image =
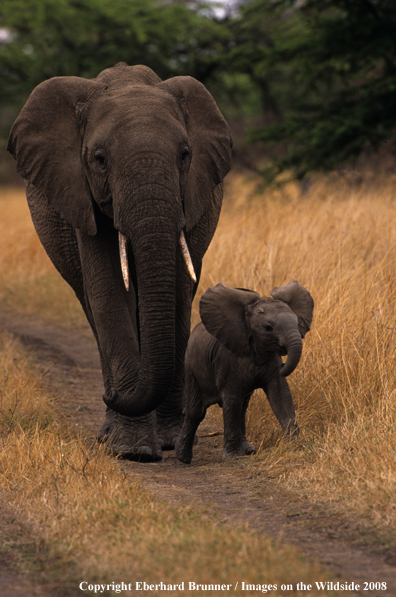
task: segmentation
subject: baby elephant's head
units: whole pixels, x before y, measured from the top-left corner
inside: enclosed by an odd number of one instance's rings
[[[266,360],[270,351],[289,356],[281,369],[281,374],[288,377],[297,366],[302,352],[302,339],[309,330],[312,319],[314,302],[309,292],[295,280],[285,286],[274,288],[271,292],[272,297],[262,297],[254,291],[243,289],[234,289],[221,284],[207,290],[202,297],[200,303],[200,312],[202,321],[207,331],[215,337],[227,348],[236,354],[242,356],[252,355],[255,360]]]

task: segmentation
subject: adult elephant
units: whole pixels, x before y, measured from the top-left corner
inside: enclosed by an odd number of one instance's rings
[[[99,431],[99,439],[107,442],[111,450],[127,458],[159,460],[163,450],[173,448],[182,424],[183,361],[190,330],[191,305],[197,286],[203,258],[216,228],[221,207],[224,177],[230,169],[232,144],[228,126],[207,89],[192,77],[176,77],[163,82],[150,68],[120,63],[91,80],[75,77],[56,77],[43,82],[32,93],[13,126],[7,147],[16,159],[18,171],[26,181],[27,198],[35,228],[52,262],[76,293],[96,338],[100,354],[105,390],[103,398],[107,406],[105,422]]]

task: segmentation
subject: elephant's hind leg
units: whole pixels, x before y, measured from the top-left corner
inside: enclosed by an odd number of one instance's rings
[[[244,418],[247,406],[244,408],[243,400],[240,396],[229,394],[225,391],[222,392],[224,430],[223,451],[223,459],[228,460],[242,456],[244,456],[249,453],[249,448],[255,449],[247,440],[245,436],[245,431]],[[241,423],[243,419],[243,425]]]
[[[241,423],[242,445],[245,455],[250,455],[256,453],[256,448],[247,440],[246,435],[246,414],[249,403],[251,397],[251,393],[248,396],[244,398],[242,409]]]

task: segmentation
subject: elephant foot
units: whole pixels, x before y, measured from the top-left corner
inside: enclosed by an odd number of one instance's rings
[[[157,420],[157,433],[162,450],[171,450],[175,448],[177,441],[180,436],[184,418],[184,416],[182,412],[172,416],[160,415],[157,410],[156,422]]]
[[[98,433],[98,441],[106,444],[110,453],[123,459],[146,462],[158,461],[162,459],[162,453],[160,443],[157,436],[156,429],[155,412],[140,417],[132,418],[121,415],[109,408],[107,408],[105,421]]]
[[[229,460],[246,456],[255,453],[255,447],[246,440],[241,443],[241,444],[238,448],[232,447],[223,447],[223,460]]]
[[[222,456],[223,460],[230,460],[238,458],[243,457],[245,456],[245,452],[241,449],[237,450],[229,450],[225,449],[223,450],[223,454]]]
[[[244,454],[246,455],[250,455],[256,453],[256,450],[254,446],[245,438],[244,439],[242,443],[242,449],[244,450]]]
[[[185,464],[190,464],[192,460],[193,455],[192,450],[187,450],[181,451],[183,450],[177,450],[176,455],[179,461],[183,462]]]
[[[299,435],[299,428],[297,422],[293,421],[289,423],[289,424],[284,432],[284,440],[286,441],[290,441],[296,439]]]
[[[176,444],[176,457],[182,462],[186,464],[190,464],[193,456],[193,451],[191,441],[185,437],[181,436],[178,440]]]

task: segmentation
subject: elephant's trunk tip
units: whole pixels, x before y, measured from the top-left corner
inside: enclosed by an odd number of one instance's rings
[[[302,352],[302,340],[300,334],[298,338],[294,338],[287,346],[287,354],[288,354],[286,362],[281,366],[280,370],[280,374],[285,377],[289,376],[296,368],[300,360]]]

